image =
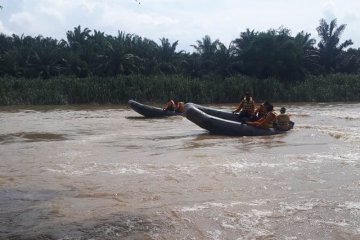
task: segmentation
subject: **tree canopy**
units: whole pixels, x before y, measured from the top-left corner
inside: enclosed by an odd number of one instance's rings
[[[338,25],[336,19],[328,23],[322,18],[317,29],[320,39],[318,45],[310,33],[302,32],[292,35],[290,30],[284,27],[260,32],[253,30],[247,29],[231,42],[227,47],[217,39],[213,40],[210,36],[206,35],[192,45],[194,52],[190,53],[177,49],[179,41],[171,42],[166,38],[160,38],[159,42],[136,35],[119,31],[117,36],[108,35],[103,32],[79,26],[66,32],[66,40],[58,40],[50,37],[17,35],[8,36],[0,33],[0,76],[8,75],[16,77],[37,78],[35,77],[48,78],[61,75],[82,77],[95,76],[113,76],[134,74],[148,76],[160,74],[168,75],[179,74],[192,77],[199,77],[216,75],[224,78],[237,75],[245,75],[262,79],[272,77],[288,82],[300,80],[309,75],[337,73],[360,73],[360,49],[347,48],[353,44],[351,39],[341,42],[341,35],[345,30],[346,24]]]

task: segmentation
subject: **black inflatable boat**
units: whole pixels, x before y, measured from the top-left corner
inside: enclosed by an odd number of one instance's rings
[[[128,103],[129,106],[135,111],[143,116],[147,118],[156,118],[172,116],[178,115],[182,115],[182,113],[180,113],[173,111],[165,111],[161,108],[156,107],[143,104],[133,100],[129,100]]]
[[[244,124],[236,120],[229,119],[237,117],[236,115],[229,112],[222,111],[201,106],[191,103],[186,103],[185,106],[185,115],[187,119],[188,119],[200,127],[207,130],[212,133],[223,135],[242,136],[262,136],[280,134],[288,132],[275,129],[276,128],[264,129]],[[229,118],[221,118],[221,116],[225,116]],[[235,115],[232,118],[231,115]],[[293,128],[293,122],[291,126]]]

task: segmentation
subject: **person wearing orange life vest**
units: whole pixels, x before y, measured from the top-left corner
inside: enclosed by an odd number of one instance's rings
[[[177,102],[176,103],[175,111],[179,113],[183,113],[184,111],[184,102],[179,101]]]
[[[249,92],[247,92],[246,91],[245,96],[240,103],[237,109],[232,112],[235,113],[239,112],[239,120],[242,121],[247,120],[251,120],[254,116],[256,105],[255,101],[253,100]]]
[[[166,102],[165,108],[162,109],[165,111],[175,111],[176,107],[174,100],[170,99]]]
[[[254,115],[254,120],[257,120],[263,117],[268,113],[267,108],[267,107],[270,103],[267,101],[266,101],[263,103],[255,110]]]
[[[276,120],[276,116],[273,110],[273,105],[269,104],[267,108],[268,112],[265,116],[256,121],[252,122],[246,122],[248,125],[257,127],[261,128],[266,129],[272,128],[274,123]]]
[[[279,114],[276,118],[276,128],[279,130],[285,131],[289,130],[290,126],[290,119],[289,115],[285,113],[287,108],[283,107],[280,109],[280,116]]]

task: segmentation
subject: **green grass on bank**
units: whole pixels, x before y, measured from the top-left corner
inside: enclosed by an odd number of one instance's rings
[[[307,102],[311,101],[322,102],[345,101],[360,101],[360,75],[335,74],[323,76],[308,76],[305,80],[291,83],[272,78],[262,80],[245,76],[235,76],[224,79],[211,77],[192,79],[178,75],[172,76],[157,76],[145,77],[140,75],[120,76],[114,78],[108,77],[103,78],[99,77],[80,78],[72,77],[60,77],[48,79],[31,79],[4,77],[0,78],[0,105],[37,104],[75,104],[96,103],[103,104],[110,103],[114,104],[125,103],[129,100],[165,102],[169,97],[187,102],[206,103],[221,103],[238,102],[246,89],[250,89],[257,101],[269,100],[276,102]]]

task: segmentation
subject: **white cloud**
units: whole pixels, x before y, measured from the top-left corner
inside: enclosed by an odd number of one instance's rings
[[[33,18],[30,13],[24,12],[21,13],[13,14],[10,19],[9,22],[17,25],[20,26],[24,26],[32,23],[34,19]]]
[[[39,9],[39,13],[44,15],[44,18],[54,18],[60,22],[63,23],[65,23],[66,18],[63,13],[62,13],[58,10],[53,8],[45,7],[40,7]]]
[[[167,16],[161,15],[156,15],[141,13],[137,13],[133,11],[126,9],[118,8],[114,8],[107,6],[103,11],[103,16],[101,16],[102,23],[106,26],[110,26],[117,27],[121,23],[125,25],[129,25],[138,28],[142,28],[142,29],[150,27],[152,28],[160,26],[169,26],[178,22],[177,20]]]
[[[5,27],[2,21],[0,21],[0,33],[6,34],[7,35],[11,35],[12,33],[10,30]]]
[[[335,17],[336,19],[336,6],[334,2],[335,1],[329,1],[325,3],[323,9],[323,14],[326,21],[330,21],[334,19]]]

